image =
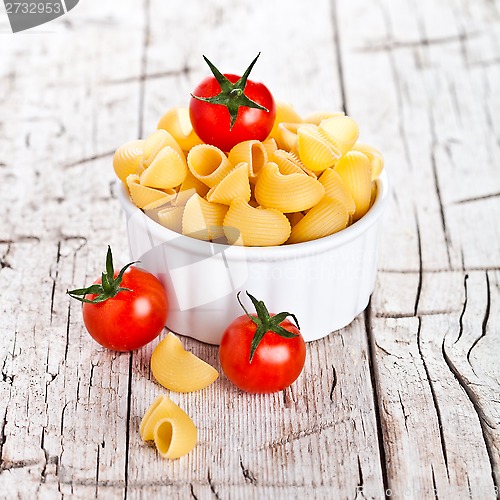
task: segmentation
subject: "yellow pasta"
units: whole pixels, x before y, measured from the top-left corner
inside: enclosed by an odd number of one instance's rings
[[[176,459],[188,453],[195,447],[197,440],[197,429],[190,417],[180,408],[165,395],[160,395],[153,402],[147,410],[140,424],[140,436],[145,441],[154,440],[157,450],[162,457],[172,459]]]
[[[297,148],[297,144],[298,140],[297,132],[299,127],[303,124],[299,123],[279,123],[276,134],[273,137],[276,141],[280,149],[289,150],[287,151],[295,152]]]
[[[298,147],[299,157],[305,166],[315,172],[321,172],[334,165],[341,156],[329,140],[329,139],[319,126],[309,124],[301,126],[298,130]]]
[[[284,213],[295,212],[309,209],[321,200],[324,195],[324,188],[318,180],[302,173],[282,174],[279,170],[277,163],[269,162],[261,171],[255,187],[255,198],[260,205],[267,208],[274,208]]]
[[[325,195],[331,198],[336,199],[344,204],[349,214],[353,214],[356,208],[354,200],[347,187],[338,173],[333,169],[329,168],[322,173],[318,180],[325,187]]]
[[[363,153],[356,151],[350,151],[338,161],[335,167],[335,171],[339,174],[348,190],[351,194],[355,203],[356,209],[353,215],[353,220],[355,221],[362,217],[368,210],[370,206],[372,188],[370,163],[367,157]]]
[[[140,177],[140,183],[145,186],[163,189],[167,189],[179,186],[183,181],[187,174],[187,166],[184,157],[179,155],[171,146],[166,146],[160,150],[149,167],[147,167]]]
[[[268,159],[267,152],[264,146],[260,141],[254,140],[248,140],[240,143],[234,146],[228,154],[228,158],[232,165],[237,165],[243,162],[247,163],[249,167],[249,174],[250,178],[256,178],[261,168],[267,163]]]
[[[316,174],[311,170],[306,168],[298,156],[293,153],[279,149],[270,154],[270,160],[278,165],[279,169],[282,174],[305,173],[313,178],[317,178]]]
[[[157,212],[158,222],[165,227],[175,232],[182,233],[182,219],[184,210],[184,206],[171,206]]]
[[[132,174],[127,177],[126,181],[128,186],[131,199],[136,206],[142,209],[146,207],[155,206],[151,204],[157,204],[156,207],[166,203],[172,199],[172,192],[168,193],[162,190],[147,187],[140,184],[140,179],[138,175]]]
[[[380,175],[384,167],[384,159],[382,155],[378,150],[373,147],[369,145],[357,143],[353,146],[352,150],[361,152],[365,154],[368,158],[370,162],[371,172],[371,177],[372,181],[377,179]]]
[[[199,180],[193,175],[189,169],[188,170],[187,174],[179,189],[179,192],[190,191],[193,195],[195,191],[196,193],[203,197],[207,194],[210,188],[205,184]]]
[[[276,138],[278,130],[279,123],[300,123],[303,121],[299,114],[295,111],[292,105],[288,103],[277,101],[276,104],[276,116],[274,125],[269,137]]]
[[[309,210],[306,215],[293,226],[290,237],[286,243],[298,243],[312,240],[327,236],[344,229],[348,225],[349,215],[344,204],[337,200],[325,196],[320,202]]]
[[[205,144],[200,144],[191,149],[188,155],[187,160],[189,169],[196,178],[211,188],[218,184],[229,172],[233,167],[225,154],[217,147]]]
[[[266,140],[262,141],[262,145],[263,145],[267,153],[269,159],[270,154],[278,149],[278,147],[276,141],[272,137],[268,137]]]
[[[355,121],[351,117],[341,115],[325,119],[321,122],[319,126],[322,131],[327,136],[329,141],[334,147],[339,156],[346,154],[355,144],[359,135],[359,129]]]
[[[317,112],[307,116],[304,120],[305,123],[310,123],[316,125],[320,125],[321,122],[326,119],[339,116],[343,116],[346,115],[342,112]]]
[[[169,146],[175,150],[183,158],[183,153],[181,148],[172,136],[166,130],[160,129],[153,133],[145,140],[144,149],[144,155],[142,163],[143,167],[149,167],[158,154],[164,147]]]
[[[291,229],[290,224],[286,216],[276,209],[259,207],[255,208],[251,206],[242,198],[236,198],[231,204],[224,220],[224,231],[228,241],[231,244],[250,246],[271,246],[280,245],[288,239]]]
[[[233,199],[240,196],[248,202],[251,197],[251,191],[249,179],[249,167],[248,163],[242,162],[235,167],[218,185],[211,188],[206,197],[209,202],[219,203],[226,205],[230,205]]]
[[[194,238],[208,241],[210,240],[214,241],[224,236],[223,223],[228,207],[224,205],[216,203],[212,203],[202,198],[198,194],[194,194],[187,202],[184,209],[182,221],[182,234],[190,236]]]
[[[196,145],[202,143],[201,139],[195,133],[190,120],[188,108],[177,107],[169,110],[163,115],[158,124],[158,129],[163,129],[169,132],[183,150],[188,151]]]
[[[136,174],[139,166],[143,158],[144,146],[145,140],[134,140],[121,145],[116,151],[113,158],[113,165],[115,173],[122,182],[126,183],[127,177],[131,174]]]
[[[164,387],[170,390],[178,392],[191,392],[203,389],[214,382],[218,377],[218,373],[216,369],[190,352],[184,349],[179,338],[169,331],[167,336],[157,345],[153,352],[151,359],[151,371],[158,382]]]

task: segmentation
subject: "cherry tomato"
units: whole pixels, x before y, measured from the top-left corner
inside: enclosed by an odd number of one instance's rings
[[[137,349],[147,344],[159,335],[165,325],[168,313],[168,303],[165,289],[159,280],[152,274],[136,267],[131,267],[133,263],[127,265],[119,272],[114,272],[113,267],[111,250],[108,246],[106,272],[90,287],[66,292],[72,297],[83,302],[82,310],[84,323],[90,335],[102,346],[117,351],[129,351]]]
[[[221,366],[228,379],[235,385],[245,391],[253,393],[270,393],[282,390],[292,384],[299,376],[305,363],[306,349],[304,340],[300,333],[295,315],[286,312],[275,314],[269,314],[263,302],[257,300],[247,293],[254,304],[257,311],[257,315],[250,315],[240,302],[246,313],[233,321],[226,329],[222,337],[219,352]],[[297,326],[285,317],[290,316],[296,321]]]
[[[242,77],[232,74],[221,74],[205,56],[204,58],[215,76],[205,78],[193,91],[189,107],[191,123],[196,133],[204,143],[214,145],[226,153],[235,145],[246,140],[265,140],[271,131],[274,124],[276,113],[276,107],[272,94],[264,84],[248,80],[248,76],[260,53],[247,69]]]

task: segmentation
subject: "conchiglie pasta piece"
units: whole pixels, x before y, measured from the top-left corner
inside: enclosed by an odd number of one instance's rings
[[[136,174],[139,166],[143,158],[144,146],[145,140],[134,140],[121,145],[116,151],[113,158],[113,165],[115,173],[120,180],[125,183],[128,176],[132,174]]]
[[[355,212],[356,208],[352,195],[340,176],[334,169],[329,168],[322,173],[318,180],[325,187],[325,195],[331,198],[336,199],[344,204],[349,214],[353,214]]]
[[[183,150],[188,151],[196,145],[202,143],[201,139],[195,133],[190,120],[189,111],[187,108],[177,107],[169,110],[163,115],[158,124],[158,129],[163,129],[169,132]]]
[[[302,173],[282,174],[277,164],[273,162],[269,162],[261,171],[255,187],[255,198],[260,205],[267,208],[273,208],[285,213],[302,211],[310,208],[320,201],[324,195],[324,188],[318,180]]]
[[[145,441],[154,440],[155,444],[160,455],[165,458],[174,459],[179,458],[188,453],[195,447],[197,440],[197,429],[190,417],[180,408],[165,395],[161,395],[153,402],[147,410],[140,424],[140,432],[141,438]]]
[[[334,165],[336,161],[341,157],[336,148],[332,145],[328,138],[319,127],[315,125],[308,124],[301,126],[298,130],[298,150],[300,159],[306,167],[315,172],[321,172]]]
[[[316,174],[311,170],[306,168],[297,155],[283,150],[279,149],[270,154],[270,160],[278,165],[279,169],[282,174],[305,173],[313,178],[317,178]]]
[[[181,148],[172,136],[166,130],[160,129],[153,133],[145,140],[144,149],[144,154],[142,164],[144,168],[149,167],[158,154],[164,147],[169,146],[177,152],[181,158],[185,158]]]
[[[290,237],[286,243],[298,243],[316,239],[330,235],[343,229],[347,226],[349,219],[349,215],[344,204],[337,200],[325,196],[319,203],[310,209],[304,217],[293,226]]]
[[[203,389],[213,383],[218,377],[218,373],[216,369],[190,352],[184,349],[179,338],[169,331],[167,336],[157,345],[153,352],[151,359],[151,371],[158,382],[164,387],[170,390],[178,392],[191,392]]]
[[[384,159],[381,153],[376,149],[370,145],[357,143],[351,148],[355,151],[363,152],[368,158],[370,162],[371,172],[371,179],[374,180],[378,178],[383,170],[384,166]]]
[[[345,116],[336,116],[323,120],[320,124],[320,128],[326,135],[331,144],[334,146],[339,155],[344,155],[353,147],[357,140],[359,135],[359,129],[357,124],[351,117]]]
[[[300,212],[293,212],[295,213],[286,214],[292,228],[304,217],[304,213]]]
[[[206,196],[208,201],[226,205],[230,205],[233,199],[240,196],[248,202],[251,197],[251,191],[249,179],[249,167],[248,163],[242,162],[235,167],[219,184],[210,189]]]
[[[295,152],[297,148],[298,139],[297,132],[302,123],[279,123],[276,134],[273,138],[275,139],[277,143],[279,148],[293,152]]]
[[[300,123],[303,121],[300,115],[296,112],[291,104],[283,102],[277,101],[276,104],[276,116],[274,125],[269,137],[276,138],[278,130],[279,123]]]
[[[232,165],[237,165],[243,162],[247,163],[249,167],[249,174],[250,178],[255,178],[258,174],[260,170],[268,161],[267,151],[261,142],[256,140],[250,140],[239,143],[232,148],[228,155],[228,158]]]
[[[255,208],[251,206],[242,198],[236,198],[231,204],[224,221],[224,230],[229,243],[232,244],[248,246],[271,246],[280,245],[288,239],[291,229],[290,224],[286,216],[278,210],[260,207]]]
[[[211,188],[220,182],[229,172],[233,167],[224,152],[214,146],[206,144],[200,144],[191,149],[188,155],[187,160],[189,169],[196,178]]]
[[[167,189],[179,186],[183,181],[187,174],[187,166],[184,159],[170,146],[165,146],[156,156],[151,164],[141,175],[140,180],[141,184],[149,187],[153,187],[161,189]]]
[[[158,222],[165,227],[175,232],[182,233],[182,220],[183,216],[184,208],[183,206],[171,206],[173,207],[168,207],[158,212],[157,216],[158,218]]]
[[[182,234],[188,236],[206,241],[215,240],[224,236],[223,223],[228,207],[224,205],[216,203],[212,203],[202,198],[198,194],[194,194],[187,202],[184,209],[182,223]]]
[[[166,203],[171,199],[171,195],[166,193],[164,191],[144,186],[139,183],[140,179],[138,175],[131,174],[126,179],[131,199],[134,204],[141,209],[158,201],[160,205]]]
[[[335,171],[339,174],[350,193],[355,203],[356,209],[353,215],[353,220],[355,221],[362,217],[368,210],[370,206],[371,194],[372,189],[371,180],[371,171],[369,161],[365,154],[355,151],[350,151],[338,161],[335,167]]]
[[[193,175],[189,169],[188,170],[187,174],[179,189],[179,192],[190,191],[193,195],[195,191],[196,193],[203,197],[207,194],[210,188],[205,184],[199,180]]]
[[[307,116],[304,120],[305,123],[310,123],[316,125],[320,125],[321,122],[326,119],[339,116],[343,116],[346,115],[342,112],[317,112]]]
[[[262,141],[262,145],[263,145],[267,153],[269,159],[270,154],[278,149],[278,147],[276,141],[272,137],[268,137],[266,140]]]

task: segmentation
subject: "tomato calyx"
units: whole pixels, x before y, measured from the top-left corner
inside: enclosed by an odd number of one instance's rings
[[[259,301],[247,291],[246,293],[251,300],[256,310],[257,316],[250,314],[240,300],[240,291],[237,295],[237,300],[251,321],[255,323],[257,328],[251,343],[250,350],[250,356],[249,361],[251,363],[256,350],[266,333],[273,332],[284,338],[290,338],[297,337],[298,335],[283,328],[280,324],[288,317],[292,317],[298,329],[300,330],[298,320],[294,314],[287,312],[281,312],[271,316],[263,301]]]
[[[72,291],[67,290],[66,293],[71,297],[82,302],[95,304],[103,302],[114,297],[119,293],[125,291],[130,292],[131,290],[120,286],[125,272],[130,266],[137,262],[132,262],[124,266],[120,271],[116,278],[114,276],[114,270],[112,254],[109,244],[106,259],[106,272],[102,272],[102,280],[101,284],[94,284],[86,288],[71,290]],[[87,299],[85,296],[89,294],[96,295],[93,299]]]
[[[244,92],[247,82],[248,77],[260,54],[260,52],[249,66],[241,77],[237,82],[233,83],[225,76],[204,56],[203,57],[209,66],[214,76],[221,88],[221,92],[215,96],[211,97],[201,97],[190,94],[194,98],[212,104],[224,105],[228,109],[230,116],[230,130],[232,129],[237,119],[238,111],[241,106],[258,109],[269,112],[267,108],[250,99]]]

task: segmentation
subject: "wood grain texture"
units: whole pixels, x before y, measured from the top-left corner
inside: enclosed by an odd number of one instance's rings
[[[298,1],[272,0],[263,9],[246,0],[201,2],[193,0],[127,0],[96,3],[83,0],[70,14],[32,33],[11,35],[0,11],[0,91],[2,106],[0,117],[0,287],[0,498],[343,498],[496,498],[500,481],[500,185],[500,5],[498,1],[319,0],[313,5]],[[361,139],[383,151],[392,185],[391,204],[385,217],[376,288],[369,308],[348,327],[310,345],[304,373],[292,387],[275,395],[251,396],[237,391],[223,376],[205,391],[170,395],[191,416],[199,428],[199,445],[178,461],[164,461],[139,438],[138,425],[147,406],[162,390],[149,374],[149,357],[158,340],[132,354],[110,353],[91,341],[82,324],[79,305],[69,301],[64,291],[91,281],[101,272],[106,244],[113,247],[116,264],[128,262],[125,226],[116,195],[111,159],[117,145],[149,134],[168,107],[187,104],[190,90],[207,73],[202,54],[231,71],[240,73],[260,49],[262,54],[252,76],[267,83],[278,99],[292,102],[300,113],[343,109],[360,123]],[[183,338],[184,346],[219,369],[216,347]]]

